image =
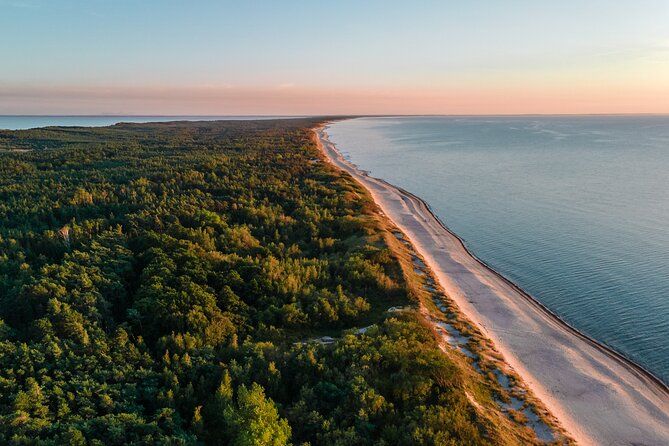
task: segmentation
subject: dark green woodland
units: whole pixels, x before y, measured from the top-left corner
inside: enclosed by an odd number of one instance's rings
[[[140,124],[121,124],[104,128],[54,128],[0,132],[0,444],[33,445],[207,444],[244,446],[279,445],[449,445],[514,444],[513,431],[485,419],[465,392],[468,376],[438,348],[436,337],[417,311],[387,313],[389,306],[418,306],[397,252],[387,243],[389,233],[366,192],[323,160],[310,132],[317,120],[286,120]],[[334,337],[334,342],[312,341],[325,336]]]

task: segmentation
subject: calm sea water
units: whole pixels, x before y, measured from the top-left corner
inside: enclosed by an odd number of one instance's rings
[[[0,129],[7,129],[11,130],[28,129],[49,126],[82,126],[97,127],[113,125],[122,122],[142,123],[149,122],[194,121],[233,120],[249,120],[264,119],[289,118],[292,116],[16,116],[0,115]]]
[[[515,282],[575,327],[631,358],[669,383],[669,116],[629,116],[525,117],[436,117],[364,118],[337,122],[329,130],[332,141],[358,166],[425,199],[447,226],[463,238],[471,251]]]

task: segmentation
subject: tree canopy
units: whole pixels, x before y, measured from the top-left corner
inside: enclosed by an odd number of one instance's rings
[[[55,128],[0,133],[0,443],[20,445],[103,445],[142,444],[263,446],[298,445],[476,445],[517,443],[512,430],[487,422],[465,391],[466,378],[440,350],[433,334],[417,313],[387,314],[388,306],[416,303],[395,254],[384,240],[384,231],[370,199],[353,181],[324,162],[309,131],[317,120],[291,120],[126,124],[102,128]],[[325,335],[336,338],[333,343],[305,342]],[[347,329],[372,326],[361,335]]]

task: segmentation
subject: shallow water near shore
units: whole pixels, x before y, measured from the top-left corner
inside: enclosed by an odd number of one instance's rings
[[[336,122],[327,131],[342,153],[361,168],[425,199],[446,225],[463,238],[472,252],[515,282],[576,328],[621,352],[664,380],[669,382],[669,116],[526,116],[518,117],[432,117],[364,118]]]

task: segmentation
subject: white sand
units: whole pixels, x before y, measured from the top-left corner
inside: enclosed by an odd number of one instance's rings
[[[316,130],[320,146],[332,163],[352,176],[369,191],[380,208],[411,241],[426,261],[447,293],[467,316],[490,338],[506,360],[576,441],[583,445],[669,445],[669,392],[665,386],[639,367],[566,325],[527,294],[470,254],[459,238],[449,231],[432,213],[424,202],[411,194],[381,180],[370,177],[345,160],[328,139],[324,127]]]

